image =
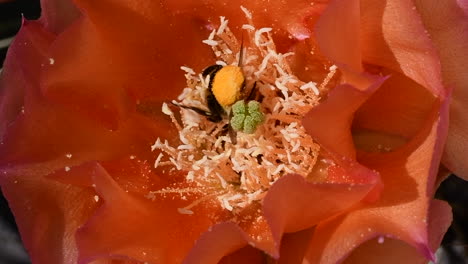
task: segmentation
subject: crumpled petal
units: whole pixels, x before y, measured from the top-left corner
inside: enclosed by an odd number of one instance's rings
[[[346,65],[348,69],[354,72],[360,73],[362,69],[361,48],[359,36],[360,36],[359,31],[360,5],[359,0],[333,0],[328,4],[327,8],[320,18],[316,25],[315,32],[317,36],[317,41],[321,50],[332,62]]]
[[[50,49],[49,55],[51,62],[45,71],[42,80],[41,90],[45,97],[56,104],[83,115],[86,119],[95,120],[97,126],[103,126],[107,129],[116,130],[120,127],[122,121],[128,118],[128,113],[134,109],[131,97],[126,93],[125,89],[129,84],[124,83],[125,73],[122,69],[123,65],[116,63],[118,57],[101,42],[94,26],[86,18],[81,18],[57,37]]]
[[[252,13],[254,22],[257,27],[270,27],[275,30],[274,39],[280,52],[286,52],[294,45],[303,40],[311,37],[310,20],[317,16],[326,4],[322,2],[314,2],[302,0],[280,1],[271,1],[266,5],[261,1],[238,0],[234,4],[228,0],[206,0],[196,1],[182,0],[177,2],[171,1],[164,1],[164,4],[168,11],[185,13],[198,17],[202,20],[208,21],[211,25],[219,23],[219,15],[226,16],[235,32],[240,33],[240,26],[246,23],[246,19],[244,14],[239,8],[243,6]]]
[[[307,248],[309,242],[314,232],[314,228],[310,228],[294,233],[285,234],[281,242],[280,257],[278,260],[278,264],[302,264]]]
[[[222,223],[211,228],[200,237],[191,250],[184,263],[217,263],[221,258],[234,250],[238,250],[248,243],[282,261],[295,258],[287,253],[284,257],[279,253],[290,243],[296,243],[292,235],[284,234],[310,228],[325,219],[348,209],[362,200],[374,189],[379,182],[378,174],[363,167],[359,170],[344,167],[339,177],[347,180],[340,183],[307,183],[301,175],[287,175],[276,182],[269,191],[263,202],[263,214],[267,221],[266,225],[256,217],[252,216],[252,212],[248,212],[251,218],[256,219],[251,226],[240,225],[231,223]],[[297,239],[303,240],[306,238],[299,235]],[[218,242],[223,239],[223,243]]]
[[[81,13],[76,7],[72,0],[41,0],[41,6],[42,14],[39,20],[49,32],[57,34],[62,32],[72,23],[79,17]]]
[[[11,175],[7,178],[2,177],[1,181],[3,193],[7,199],[10,207],[13,212],[24,244],[33,263],[54,263],[73,264],[77,263],[78,253],[75,240],[75,232],[81,225],[85,223],[96,207],[96,203],[93,198],[94,194],[91,188],[85,188],[71,185],[67,185],[36,175]],[[67,173],[62,170],[61,174]]]
[[[311,263],[335,263],[345,257],[360,244],[375,236],[384,235],[395,237],[415,247],[419,253],[429,259],[433,257],[429,244],[427,225],[430,198],[435,194],[433,188],[438,171],[438,167],[447,130],[448,110],[448,99],[441,103],[435,103],[431,116],[426,121],[424,126],[410,142],[392,152],[384,153],[360,153],[358,160],[369,168],[374,169],[380,173],[384,186],[380,199],[372,204],[362,206],[335,220],[318,225],[312,241],[309,248],[308,259]]]
[[[97,164],[93,174],[93,183],[102,202],[101,206],[77,232],[76,236],[79,253],[79,261],[85,263],[96,260],[120,257],[124,257],[144,262],[165,263],[180,263],[191,248],[194,242],[203,232],[216,223],[217,212],[219,208],[215,202],[211,207],[209,202],[203,206],[196,207],[195,213],[191,215],[179,213],[177,208],[182,208],[190,203],[194,196],[189,196],[186,201],[177,195],[169,194],[157,196],[154,201],[126,191],[120,187],[101,165]]]
[[[259,264],[263,264],[265,261],[266,256],[263,252],[257,249],[250,246],[246,246],[239,250],[222,258],[217,264],[236,264],[240,263]]]
[[[283,264],[299,264],[303,263],[303,258],[309,241],[313,233],[313,228],[302,231],[285,235],[281,242],[281,249],[280,258],[274,263]],[[219,264],[235,264],[239,263],[262,264],[271,260],[271,257],[267,256],[264,252],[250,246],[246,246],[222,258]],[[210,262],[202,262],[206,264]],[[212,263],[218,263],[217,261]]]
[[[183,263],[186,264],[207,263],[217,263],[225,256],[227,256],[238,250],[242,250],[247,244],[248,239],[243,231],[238,227],[236,223],[229,222],[219,224],[212,227],[206,232],[196,241],[195,245],[185,259]]]
[[[427,89],[436,97],[445,96],[445,89],[442,84],[440,64],[439,57],[435,48],[427,34],[420,16],[417,11],[412,1],[400,0],[383,1],[361,0],[361,32],[362,54],[364,62],[374,65],[378,65],[404,74]]]
[[[295,232],[309,228],[330,217],[340,212],[344,211],[363,200],[366,196],[375,186],[379,182],[378,174],[369,170],[363,168],[360,170],[347,171],[347,176],[351,178],[367,176],[367,181],[360,183],[351,182],[339,184],[335,183],[307,183],[302,176],[296,175],[288,175],[281,178],[272,186],[263,202],[263,210],[272,232],[275,239],[279,244],[283,232]]]
[[[124,124],[121,130],[114,132],[94,126],[89,120],[82,119],[74,113],[69,112],[64,109],[39,102],[25,106],[25,114],[19,118],[12,124],[4,137],[5,141],[0,153],[2,160],[2,166],[10,166],[33,162],[41,162],[57,160],[55,169],[66,166],[72,162],[66,157],[70,155],[72,160],[109,159],[123,155],[129,156],[133,153],[143,153],[148,152],[155,136],[169,132],[168,122],[163,120],[159,124],[159,128],[154,124],[143,118],[136,116]],[[166,122],[167,129],[163,129]],[[46,122],[43,121],[53,117]]]
[[[34,21],[23,20],[22,29],[16,36],[7,54],[5,62],[5,68],[1,75],[0,84],[2,89],[0,91],[1,99],[0,104],[1,110],[0,115],[2,122],[0,125],[0,135],[3,135],[7,128],[17,117],[23,109],[22,107],[24,103],[26,90],[32,90],[37,89],[38,83],[40,79],[40,66],[45,60],[48,48],[53,40],[54,36],[42,28],[40,24]],[[29,63],[24,63],[26,61]]]
[[[426,89],[407,77],[399,73],[393,72],[388,72],[389,77],[382,85],[359,109],[356,113],[353,120],[353,135],[364,130],[376,132],[391,136],[396,136],[408,141],[417,134],[419,129],[423,126],[427,118],[431,113],[434,103],[437,99]],[[362,141],[369,141],[368,137]]]
[[[24,21],[23,27],[8,54],[7,65],[11,66],[6,71],[1,84],[4,88],[0,104],[2,108],[14,107],[9,111],[2,112],[2,123],[0,127],[2,134],[3,145],[0,151],[1,165],[10,167],[33,162],[49,162],[57,161],[55,165],[50,165],[49,173],[56,169],[69,165],[69,155],[71,160],[82,160],[107,159],[124,154],[139,153],[145,153],[149,151],[149,147],[158,135],[163,135],[171,132],[169,119],[161,115],[148,118],[133,112],[127,113],[130,118],[123,120],[119,131],[111,131],[101,126],[96,126],[94,122],[70,109],[66,109],[43,96],[41,89],[44,70],[55,65],[50,65],[49,49],[54,39],[54,35],[48,32],[37,22]],[[5,86],[7,80],[21,80],[10,86]],[[26,62],[19,64],[15,63],[16,60]]]
[[[462,0],[458,1],[453,0],[441,2],[432,0],[426,1],[421,1],[417,0],[415,4],[425,26],[439,53],[442,66],[442,75],[444,85],[453,89],[452,101],[451,106],[450,113],[449,134],[443,159],[444,165],[446,166],[458,176],[468,180],[468,166],[466,160],[468,153],[468,90],[466,86],[468,82],[468,75],[465,65],[468,60],[468,6],[467,1]],[[437,15],[434,15],[434,10],[437,10]]]
[[[353,86],[345,84],[334,88],[328,95],[327,100],[311,110],[303,119],[303,124],[309,134],[323,147],[329,151],[350,158],[355,158],[355,149],[351,133],[351,127],[353,120],[354,114],[359,108],[384,82],[386,78],[379,78],[364,90],[357,89]]]
[[[400,240],[393,238],[388,238],[380,237],[368,241],[359,246],[343,263],[349,264],[353,263],[384,264],[388,263],[389,264],[398,263],[403,260],[407,263],[419,264],[427,263],[427,259],[423,257],[412,247]],[[436,251],[441,243],[443,237],[451,222],[451,207],[445,202],[434,200],[431,203],[429,215],[429,223],[428,230],[430,247],[432,251]],[[372,251],[372,255],[368,253]]]

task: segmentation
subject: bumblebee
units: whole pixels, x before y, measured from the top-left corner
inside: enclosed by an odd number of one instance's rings
[[[226,116],[225,108],[230,106],[242,98],[243,91],[245,86],[245,78],[241,68],[238,66],[228,65],[230,66],[212,65],[203,70],[202,75],[204,77],[210,76],[207,93],[206,100],[209,111],[207,111],[194,107],[177,104],[176,105],[180,107],[192,110],[206,117],[211,121],[216,123],[222,121],[224,116]]]
[[[199,108],[172,103],[177,106],[195,111],[199,114],[205,116],[209,121],[217,123],[220,122],[227,116],[226,109],[232,106],[237,109],[231,109],[228,116],[229,122],[227,128],[232,142],[235,144],[236,140],[237,131],[242,131],[249,134],[254,132],[258,124],[262,122],[263,118],[263,113],[250,113],[247,109],[259,112],[259,107],[256,108],[251,106],[245,108],[245,101],[253,100],[255,96],[254,92],[256,88],[256,81],[248,94],[245,91],[245,77],[241,67],[243,56],[243,43],[242,41],[239,57],[239,62],[237,66],[232,65],[224,66],[215,64],[206,68],[201,72],[204,78],[210,75],[206,98],[207,106],[210,111],[206,111]]]
[[[244,91],[245,87],[245,77],[241,67],[242,66],[243,52],[243,40],[242,42],[239,55],[239,62],[237,66],[232,65],[224,66],[215,64],[205,68],[202,72],[202,76],[205,77],[210,76],[206,100],[209,111],[207,111],[194,107],[177,104],[174,104],[180,107],[192,110],[201,115],[206,116],[208,120],[216,123],[222,121],[224,116],[226,116],[226,108],[232,105],[236,102],[246,97]],[[251,97],[253,89],[254,91],[256,84],[256,82],[250,93],[247,97]]]
[[[210,80],[207,93],[207,104],[211,114],[209,118],[211,121],[218,122],[222,120],[222,116],[226,114],[224,109],[230,106],[241,99],[245,84],[245,78],[241,68],[238,66],[228,65],[230,66],[213,65],[206,68],[202,73],[203,77],[210,76]]]

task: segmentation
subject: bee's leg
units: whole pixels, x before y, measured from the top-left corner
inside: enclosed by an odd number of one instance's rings
[[[237,131],[235,131],[232,127],[230,123],[230,119],[231,120],[233,116],[233,112],[231,111],[229,115],[229,116],[228,133],[232,144],[237,144]]]
[[[246,98],[246,100],[247,102],[253,100],[255,100],[256,96],[256,86],[257,82],[254,82],[254,84],[252,88],[249,93],[249,94]]]

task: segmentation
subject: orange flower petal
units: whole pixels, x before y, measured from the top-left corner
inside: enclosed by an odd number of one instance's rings
[[[388,72],[390,76],[381,86],[359,109],[353,119],[353,131],[364,129],[387,134],[401,137],[408,140],[415,135],[424,124],[431,112],[435,99],[432,94],[423,87],[402,74],[393,72]]]
[[[93,198],[94,192],[89,188],[85,188],[67,185],[36,175],[19,175],[19,176],[2,177],[2,190],[9,203],[9,205],[13,212],[25,246],[31,258],[34,263],[55,263],[72,264],[77,263],[78,252],[76,248],[75,237],[75,232],[88,218],[94,210],[96,206]],[[61,174],[66,174],[63,170]]]
[[[101,167],[98,163],[93,161],[94,162],[89,162],[75,166],[71,166],[67,168],[64,174],[65,168],[57,170],[47,175],[47,178],[53,179],[64,184],[67,184],[84,187],[93,187],[93,175],[100,172]]]
[[[314,232],[314,228],[310,228],[296,233],[285,234],[281,242],[280,257],[278,260],[278,264],[302,264],[303,262],[304,256],[306,252],[308,244]]]
[[[224,16],[229,20],[234,32],[241,33],[240,27],[247,22],[244,14],[239,7],[243,6],[252,13],[254,22],[257,27],[270,27],[274,29],[274,33],[275,43],[281,53],[290,50],[291,46],[298,42],[311,37],[312,32],[309,26],[309,20],[313,17],[317,17],[325,4],[321,3],[312,3],[304,0],[276,1],[269,2],[268,5],[260,1],[255,1],[241,0],[233,2],[228,0],[206,0],[196,1],[182,0],[177,2],[171,1],[165,1],[165,5],[169,11],[198,17],[208,22],[212,25],[218,24],[219,16]]]
[[[238,250],[242,250],[247,244],[247,238],[243,231],[234,223],[222,223],[209,228],[209,232],[205,232],[196,242],[195,245],[191,250],[184,261],[184,264],[195,264],[199,263],[214,264],[218,263],[224,256],[227,256]],[[235,255],[236,258],[241,256],[244,257],[244,254]],[[234,258],[234,256],[230,256],[229,258]],[[256,253],[255,251],[251,253]]]
[[[22,29],[16,39],[15,43],[9,53],[7,63],[12,66],[5,73],[2,85],[9,80],[21,80],[13,86],[4,87],[9,97],[4,96],[1,100],[1,107],[16,106],[10,111],[6,111],[3,117],[0,131],[2,131],[3,143],[0,153],[2,165],[9,164],[10,167],[16,164],[60,160],[53,166],[51,165],[49,172],[67,166],[69,162],[66,156],[70,154],[73,156],[72,160],[82,160],[107,159],[124,154],[130,155],[134,153],[146,153],[157,136],[170,132],[169,119],[160,115],[149,119],[134,112],[127,113],[130,118],[121,121],[121,129],[117,131],[110,131],[104,127],[98,125],[92,120],[45,98],[40,89],[43,69],[53,67],[50,63],[48,51],[54,36],[43,29],[38,22],[25,21]],[[24,102],[24,113],[21,112],[20,104]],[[15,64],[14,60],[26,62],[19,64]],[[16,88],[18,92],[9,92]]]
[[[302,263],[307,246],[313,232],[313,228],[290,234],[285,234],[281,242],[280,258],[274,263],[283,264],[300,264]],[[238,264],[236,263],[262,264],[269,261],[275,261],[269,256],[259,250],[250,246],[246,246],[222,258],[219,264]],[[198,263],[219,263],[217,262],[195,262]],[[218,243],[223,241],[222,237],[218,242]]]
[[[315,31],[317,40],[321,51],[332,61],[336,64],[345,65],[351,71],[358,73],[360,73],[362,69],[361,49],[359,34],[360,5],[359,0],[333,0],[328,4],[327,8],[321,16],[316,25]]]
[[[144,262],[180,263],[192,247],[195,240],[211,226],[215,224],[216,213],[218,209],[209,206],[197,207],[195,213],[191,215],[178,213],[177,208],[182,208],[191,202],[191,198],[185,201],[178,196],[169,194],[161,196],[154,201],[135,195],[122,189],[111,177],[103,167],[98,170],[94,170],[93,180],[96,189],[102,202],[101,206],[83,227],[78,230],[76,235],[79,252],[79,260],[85,262],[103,258],[125,257]]]
[[[78,0],[77,5],[82,9],[87,21],[79,31],[81,40],[62,47],[62,54],[76,63],[66,69],[67,75],[73,76],[76,66],[86,73],[92,74],[96,67],[92,64],[97,62],[99,72],[104,72],[103,76],[94,74],[92,80],[102,85],[107,89],[118,89],[126,91],[133,98],[140,101],[153,100],[158,102],[171,100],[178,96],[186,85],[186,81],[181,66],[187,66],[199,71],[207,65],[214,64],[212,52],[209,47],[201,42],[210,32],[206,26],[206,22],[193,15],[171,13],[166,11],[159,2],[143,1],[119,2]],[[79,51],[84,52],[75,54],[71,51]],[[86,43],[86,49],[79,47]],[[120,27],[114,27],[118,23]]]
[[[419,252],[428,258],[432,257],[429,245],[427,225],[430,198],[434,193],[433,188],[438,171],[438,166],[447,129],[448,109],[448,100],[441,105],[436,103],[430,118],[426,121],[425,125],[411,141],[402,147],[392,152],[386,153],[363,153],[359,155],[359,160],[368,167],[377,171],[381,174],[384,187],[379,200],[372,204],[362,206],[335,220],[321,224],[317,227],[308,254],[309,261],[317,264],[320,260],[324,263],[334,263],[343,258],[361,243],[377,235],[386,235],[400,239],[416,248]]]
[[[97,126],[103,126],[108,129],[117,130],[120,126],[122,121],[128,118],[128,112],[134,110],[135,106],[125,90],[129,84],[124,83],[125,73],[120,64],[112,62],[118,57],[99,41],[99,37],[94,26],[88,20],[81,18],[61,34],[57,38],[51,47],[49,56],[51,61],[44,73],[42,81],[41,91],[47,99],[62,107],[81,114],[87,119],[95,120]]]
[[[430,0],[428,1],[415,1],[416,6],[421,15],[423,21],[440,55],[442,66],[442,75],[445,86],[453,88],[453,92],[450,113],[449,134],[443,160],[444,164],[458,176],[468,179],[468,167],[466,160],[468,153],[468,110],[467,106],[468,98],[468,89],[465,88],[468,81],[468,76],[465,65],[468,60],[468,6],[465,1],[445,1],[443,2]],[[437,15],[434,15],[434,10],[437,10]]]
[[[24,97],[27,89],[32,90],[37,90],[40,77],[40,66],[45,60],[47,50],[54,38],[54,36],[42,28],[40,24],[34,21],[23,20],[22,28],[15,38],[7,54],[5,62],[5,68],[1,75],[0,83],[1,89],[0,96],[0,106],[2,111],[0,113],[1,120],[0,127],[0,135],[3,135],[11,122],[15,120],[20,113],[25,99]],[[29,63],[24,63],[26,61]]]
[[[224,257],[219,263],[215,261],[215,263],[222,264],[235,264],[242,263],[257,264],[261,264],[265,263],[266,256],[263,252],[250,246],[247,246],[231,254]],[[208,262],[204,262],[202,263],[206,263]]]
[[[400,240],[380,237],[380,238],[366,241],[350,254],[351,255],[343,262],[347,264],[356,263],[381,264],[391,264],[400,262],[403,260],[407,263],[422,264],[427,263],[427,259],[423,257],[412,247]],[[451,222],[451,208],[447,203],[436,200],[431,201],[428,232],[430,235],[430,246],[433,251],[436,251],[441,242],[444,235]]]
[[[71,0],[41,0],[41,7],[42,13],[41,17],[39,21],[43,24],[46,29],[51,32],[57,34],[63,31],[80,16],[80,12]]]
[[[372,0],[361,0],[361,37],[363,61],[370,64],[382,66],[395,71],[400,72],[412,79],[427,89],[435,96],[445,96],[445,90],[441,82],[439,57],[430,39],[427,34],[420,16],[412,2],[404,0],[381,1],[377,2]]]
[[[385,78],[380,78],[363,91],[357,89],[350,85],[341,85],[335,88],[330,92],[326,101],[315,107],[307,114],[303,120],[303,124],[307,131],[319,144],[330,152],[336,153],[351,158],[355,158],[355,150],[351,134],[351,126],[354,114],[359,108],[380,86],[385,80]]]
[[[378,182],[378,175],[374,172],[365,170],[363,167],[361,170],[349,171],[347,176],[351,176],[355,173],[361,177],[367,174],[368,179],[367,182],[359,184],[353,183],[344,183],[340,184],[330,183],[307,183],[302,176],[292,174],[283,177],[274,184],[269,191],[263,202],[263,210],[272,231],[274,237],[279,243],[283,232],[295,232],[311,227],[328,218],[351,207],[361,201]]]
[[[30,105],[24,110],[27,114],[16,120],[9,129],[5,137],[5,141],[1,151],[2,163],[11,165],[33,162],[57,161],[56,169],[81,161],[100,159],[110,159],[124,155],[129,156],[135,153],[143,153],[148,152],[155,137],[169,132],[169,128],[162,128],[169,123],[163,120],[159,124],[160,128],[156,128],[156,124],[152,124],[146,119],[136,116],[124,124],[121,130],[114,132],[94,126],[92,122],[82,119],[74,113],[69,112],[62,108],[34,102],[34,105]],[[67,155],[72,155],[73,162],[69,161]]]

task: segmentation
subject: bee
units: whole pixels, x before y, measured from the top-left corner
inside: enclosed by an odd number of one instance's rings
[[[243,40],[242,42],[239,55],[239,62],[237,66],[231,65],[224,66],[215,64],[205,68],[202,72],[202,76],[205,77],[210,76],[210,78],[206,95],[206,100],[209,111],[204,110],[196,107],[182,105],[173,102],[173,104],[179,107],[192,110],[203,116],[207,117],[208,120],[217,123],[223,120],[227,115],[226,108],[227,108],[239,100],[252,97],[251,96],[254,89],[255,91],[256,83],[255,83],[248,96],[245,96],[245,77],[242,69],[243,49]]]

